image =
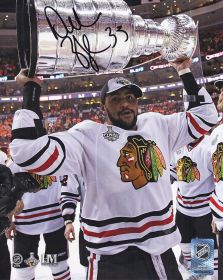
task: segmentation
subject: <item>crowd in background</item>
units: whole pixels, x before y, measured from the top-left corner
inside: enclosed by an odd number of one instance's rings
[[[200,52],[202,64],[199,68],[203,70],[198,71],[197,76],[203,75],[202,71],[204,72],[204,76],[208,76],[216,74],[222,73],[223,69],[223,56],[209,60],[204,59],[206,55],[216,53],[222,51],[223,47],[223,31],[220,29],[215,29],[212,31],[200,32]],[[83,76],[75,79],[51,80],[45,82],[42,90],[43,94],[51,94],[60,93],[75,92],[98,91],[104,83],[103,77],[95,76],[97,77],[86,76],[88,77]],[[164,82],[162,79],[162,83],[168,82],[168,78],[165,71],[173,72],[172,69],[165,68],[157,71],[150,71],[151,66],[153,64],[163,64],[168,62],[158,59],[156,61],[150,64],[150,63],[144,66],[144,72],[138,72],[133,74],[127,73],[133,78],[135,83],[137,83],[141,86],[148,86],[148,79],[147,70],[150,72],[149,84],[154,84],[159,83],[159,76],[157,72],[162,75],[167,78]],[[7,76],[12,80],[18,72],[18,65],[16,56],[14,54],[14,58],[2,58],[0,61],[0,78]],[[5,83],[1,80],[0,85],[0,96],[12,96],[21,95],[21,89],[14,83]],[[149,56],[143,56],[130,60],[128,67],[137,65],[158,56],[157,54],[152,54]],[[171,81],[175,81],[179,78],[175,74]]]
[[[95,103],[93,99],[85,100],[78,100],[77,99],[70,101],[60,101],[48,103],[49,102],[41,102],[45,123],[46,128],[49,133],[66,130],[70,128],[74,125],[82,121],[89,119],[101,123],[105,123],[105,115],[100,105],[99,100],[95,100]],[[149,112],[158,112],[164,114],[170,114],[184,110],[183,109],[183,102],[180,100],[169,99],[171,98],[165,95],[157,98],[151,96],[151,98],[140,101],[139,109],[139,113]],[[11,128],[13,116],[14,112],[20,107],[8,104],[8,106],[5,105],[0,107],[3,114],[0,115],[0,146],[7,146],[10,141],[11,135]]]

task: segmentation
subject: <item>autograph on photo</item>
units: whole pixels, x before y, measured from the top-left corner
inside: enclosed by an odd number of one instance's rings
[[[123,30],[121,25],[116,27],[116,31],[112,31],[111,27],[106,27],[105,30],[108,34],[109,37],[113,38],[113,44],[109,44],[106,48],[97,51],[93,51],[88,36],[84,34],[78,38],[73,34],[75,30],[79,31],[83,28],[88,28],[96,25],[103,13],[98,13],[97,17],[91,24],[87,25],[83,24],[74,8],[72,10],[75,21],[69,15],[66,21],[60,15],[57,10],[50,6],[46,6],[44,9],[46,19],[53,34],[56,40],[62,39],[60,43],[60,47],[63,47],[65,41],[69,40],[71,47],[71,52],[76,55],[77,60],[81,64],[83,68],[88,69],[92,67],[98,73],[99,69],[98,65],[93,55],[105,52],[110,48],[115,48],[118,39],[116,33],[120,32],[124,33],[126,37],[124,42],[127,42],[129,38],[128,33],[124,30]],[[50,17],[52,18],[52,12],[57,17],[56,21],[61,23],[63,28],[59,33],[57,30],[56,25],[51,22]],[[68,22],[68,25],[65,23]]]

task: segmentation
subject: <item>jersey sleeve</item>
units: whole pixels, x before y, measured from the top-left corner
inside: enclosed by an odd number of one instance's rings
[[[13,161],[26,171],[43,175],[57,175],[72,174],[74,173],[80,176],[81,164],[83,163],[82,152],[83,134],[79,131],[72,130],[72,133],[68,131],[38,137],[38,133],[40,121],[39,117],[34,111],[23,109],[17,111],[14,117],[12,129],[12,141],[10,145],[10,151]]]
[[[223,230],[223,202],[220,198],[222,197],[223,193],[221,189],[219,188],[217,188],[212,194],[210,201],[210,206],[213,217],[213,219],[215,222],[217,226],[218,230]]]
[[[169,134],[169,141],[171,149],[171,152],[175,152],[180,148],[207,133],[217,122],[218,114],[215,106],[209,94],[203,86],[199,91],[198,94],[199,97],[204,97],[200,100],[204,100],[197,102],[195,106],[191,106],[189,101],[186,105],[187,111],[169,115],[166,117]],[[186,95],[186,92],[183,93]]]
[[[60,203],[62,214],[64,221],[68,221],[69,220],[73,222],[75,218],[75,215],[77,204],[81,200],[81,196],[80,187],[81,189],[80,183],[77,176],[72,174],[73,175],[68,175],[60,176],[60,181],[62,186],[61,189],[61,194]]]

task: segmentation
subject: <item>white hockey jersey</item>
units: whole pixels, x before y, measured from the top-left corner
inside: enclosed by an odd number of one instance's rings
[[[5,165],[7,160],[7,156],[5,152],[4,154],[4,152],[0,150],[0,164],[1,164]]]
[[[146,113],[138,116],[136,131],[127,131],[115,126],[100,124],[90,121],[85,121],[64,132],[43,136],[35,140],[27,139],[28,135],[32,135],[35,128],[35,119],[39,118],[34,112],[27,110],[20,110],[15,113],[13,128],[17,137],[10,145],[11,154],[14,161],[28,171],[43,174],[55,174],[59,175],[74,174],[83,179],[86,189],[82,209],[82,226],[87,247],[92,253],[101,254],[114,254],[120,252],[130,246],[136,246],[151,254],[158,255],[179,243],[181,238],[175,223],[172,206],[172,193],[170,183],[170,175],[169,166],[172,153],[207,131],[217,122],[217,111],[208,93],[203,87],[198,93],[205,96],[205,100],[202,106],[194,107],[187,112],[166,116],[155,113]]]
[[[214,191],[210,200],[210,204],[212,211],[213,216],[218,229],[219,230],[223,230],[223,124],[221,124],[216,128],[215,128],[211,135],[210,149],[212,166],[214,174],[215,186],[215,191]]]
[[[84,197],[84,187],[83,183],[79,182],[82,181],[75,175],[63,175],[65,176],[60,176],[61,186],[62,184],[61,190],[61,194],[60,203],[62,211],[62,215],[65,221],[69,220],[74,221],[75,217],[76,209],[78,201],[79,202],[81,202],[81,198]]]
[[[188,216],[197,217],[205,215],[211,212],[209,204],[210,199],[215,186],[214,182],[214,178],[209,150],[210,136],[206,136],[195,144],[187,145],[175,152],[174,157],[172,164],[175,168],[175,173],[177,181],[174,183],[177,187],[176,208],[182,213]]]
[[[54,176],[53,180],[52,185],[45,189],[39,191],[35,193],[26,193],[22,196],[22,200],[24,203],[24,208],[22,212],[14,216],[14,222],[16,226],[16,230],[25,234],[34,235],[48,233],[56,231],[64,226],[64,222],[59,202],[60,201],[61,187],[60,181]],[[18,172],[24,171],[11,161],[8,166],[13,173]]]

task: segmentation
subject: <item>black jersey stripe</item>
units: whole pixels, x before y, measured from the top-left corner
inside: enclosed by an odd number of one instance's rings
[[[214,211],[212,207],[211,209],[211,213],[212,211],[213,216],[219,219],[222,219],[222,215],[221,217],[218,213],[217,215],[217,212]]]
[[[190,207],[192,206],[188,207],[190,206],[185,206],[178,201],[180,200],[177,201],[179,205],[183,208],[193,210],[193,209],[197,209],[207,207],[209,207],[209,203],[204,204],[196,206]]]
[[[50,143],[50,138],[47,143],[38,153],[28,160],[22,163],[17,164],[21,167],[26,167],[33,164],[34,163],[42,156],[49,147]]]
[[[31,208],[23,210],[21,213],[27,213],[31,212],[45,209],[50,208],[57,207],[59,206],[59,202],[55,203],[42,206]]]
[[[110,241],[98,243],[88,242],[90,241],[85,240],[86,247],[92,248],[95,249],[100,249],[100,248],[113,246],[129,244],[134,243],[141,243],[152,238],[155,238],[171,234],[172,233],[177,229],[176,225],[174,225],[174,226],[168,229],[151,232],[140,238],[131,239],[116,241]]]
[[[207,199],[209,195],[210,196],[213,192],[201,194],[197,195],[192,197],[186,196],[181,195],[180,191],[178,189],[178,193],[182,198],[187,199],[193,199],[201,197],[207,197]]]
[[[54,220],[62,217],[61,213],[60,215],[54,216],[49,217],[44,219],[40,219],[38,218],[37,220],[22,222],[18,222],[16,219],[15,224],[18,225],[29,225],[36,224],[48,221]]]
[[[61,192],[61,196],[74,197],[80,197],[80,194],[76,194],[68,192]]]
[[[172,201],[163,209],[158,211],[154,211],[143,214],[138,216],[132,217],[117,217],[99,221],[95,220],[86,219],[82,217],[81,218],[82,222],[90,226],[101,227],[106,226],[112,224],[126,222],[131,222],[135,223],[139,222],[144,219],[149,217],[156,216],[161,216],[167,213],[169,213],[168,212],[172,206]]]
[[[193,115],[197,117],[199,119],[205,124],[210,127],[212,127],[217,124],[210,123],[205,120],[201,117],[193,113]]]
[[[188,132],[191,137],[196,140],[197,139],[200,137],[197,137],[193,134],[189,124],[189,120],[187,115],[186,117],[187,121]],[[192,125],[192,124],[191,123],[191,125]]]
[[[45,175],[53,175],[62,165],[66,157],[66,151],[65,146],[62,141],[58,138],[57,137],[49,136],[49,138],[54,140],[57,141],[60,145],[64,155],[63,158],[57,168],[56,168],[51,172]]]

